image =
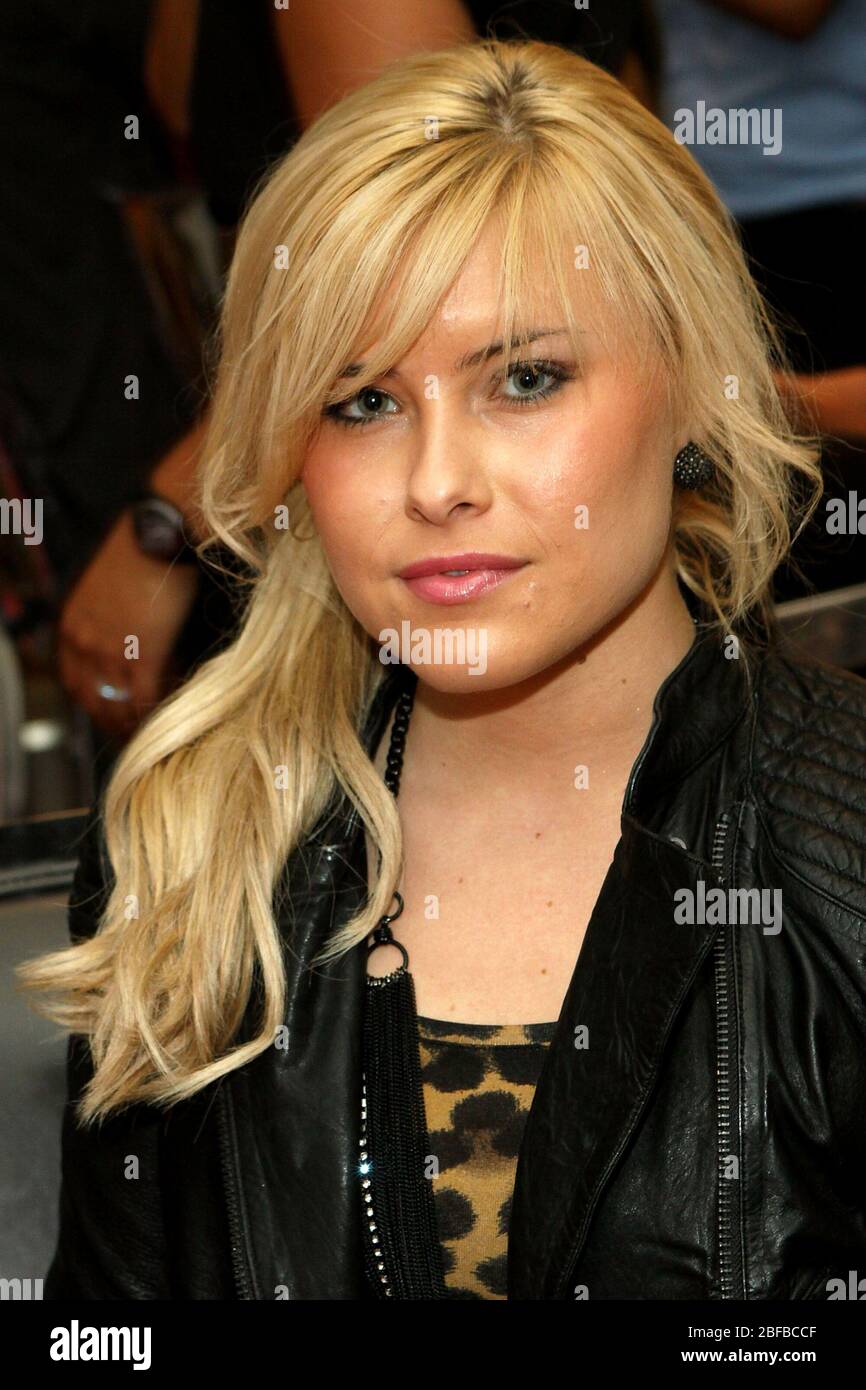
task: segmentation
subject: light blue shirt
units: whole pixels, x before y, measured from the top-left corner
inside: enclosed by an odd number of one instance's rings
[[[701,0],[655,0],[665,50],[659,115],[701,164],[736,217],[748,218],[832,203],[866,199],[866,0],[838,0],[810,37],[791,40]],[[738,110],[755,112],[748,120],[733,114]]]

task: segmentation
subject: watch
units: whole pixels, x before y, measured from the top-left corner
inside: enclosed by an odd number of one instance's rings
[[[199,561],[196,552],[186,539],[183,514],[174,504],[151,491],[140,495],[131,505],[134,532],[140,548],[145,554],[169,563],[195,564]]]

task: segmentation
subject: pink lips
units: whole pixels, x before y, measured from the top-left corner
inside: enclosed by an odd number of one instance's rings
[[[528,562],[507,556],[474,552],[455,556],[433,557],[406,567],[399,576],[416,595],[430,602],[449,605],[465,602],[493,589]],[[464,575],[447,575],[445,570],[466,570]]]

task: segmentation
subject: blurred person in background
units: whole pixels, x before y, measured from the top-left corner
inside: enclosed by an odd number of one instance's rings
[[[155,487],[152,471],[189,429],[202,408],[201,347],[211,307],[172,219],[196,183],[148,93],[149,64],[169,46],[151,0],[84,0],[72,7],[59,0],[13,0],[0,10],[0,205],[2,342],[0,346],[0,437],[5,455],[4,490],[41,500],[44,515],[39,578],[51,610],[65,604],[59,632],[58,671],[67,690],[96,722],[97,759],[117,752],[112,735],[123,735],[207,647],[230,628],[230,609],[223,590],[195,563],[171,563],[138,535],[134,522],[138,501]],[[170,468],[163,467],[157,484],[166,498],[183,505],[185,494]],[[89,565],[95,552],[101,556],[98,597],[94,595]],[[180,62],[192,50],[176,27],[172,36]],[[129,634],[140,640],[140,660],[124,659]]]
[[[0,346],[0,435],[8,464],[3,487],[42,502],[43,541],[39,548],[40,588],[54,611],[75,582],[112,521],[139,493],[149,468],[196,417],[195,365],[172,352],[156,316],[135,241],[155,233],[154,199],[175,181],[170,152],[141,82],[151,5],[135,0],[122,6],[98,0],[70,6],[61,0],[11,0],[0,9],[0,247],[0,310],[4,329]],[[135,551],[113,579],[111,601],[129,609],[140,598],[138,633],[147,647],[153,646],[174,594],[182,597],[184,614],[191,608],[196,586],[190,568],[166,578],[164,568]],[[85,676],[92,689],[83,703],[94,708],[99,683],[112,679],[112,670],[93,667]],[[85,672],[81,666],[72,684],[83,688]]]
[[[708,128],[690,146],[737,220],[755,279],[773,308],[781,315],[794,372],[780,380],[794,417],[824,433],[825,496],[845,496],[863,482],[866,459],[866,299],[862,263],[866,234],[866,0],[655,0],[663,47],[659,115],[674,131],[685,111],[751,109],[777,116],[779,152],[766,154],[762,142],[713,141]],[[811,586],[824,590],[866,582],[866,537],[827,536],[825,505],[820,507],[792,553]],[[801,577],[787,564],[777,575],[776,590],[779,599],[802,595]]]
[[[141,78],[150,4],[135,0],[121,7],[103,0],[86,0],[73,7],[60,0],[12,0],[0,8],[0,169],[0,231],[3,253],[0,300],[4,329],[0,345],[4,442],[16,469],[32,494],[44,495],[44,540],[58,593],[68,589],[110,518],[132,497],[149,463],[191,422],[195,407],[183,389],[190,384],[165,350],[133,252],[123,210],[125,199],[158,192],[174,181],[170,153],[147,99]],[[143,401],[135,405],[124,392],[124,376],[138,377]]]

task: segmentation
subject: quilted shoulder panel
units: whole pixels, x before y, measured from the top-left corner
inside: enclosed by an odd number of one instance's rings
[[[757,701],[751,774],[758,807],[775,849],[808,881],[866,920],[866,681],[850,672],[803,657],[775,651],[765,660]]]

